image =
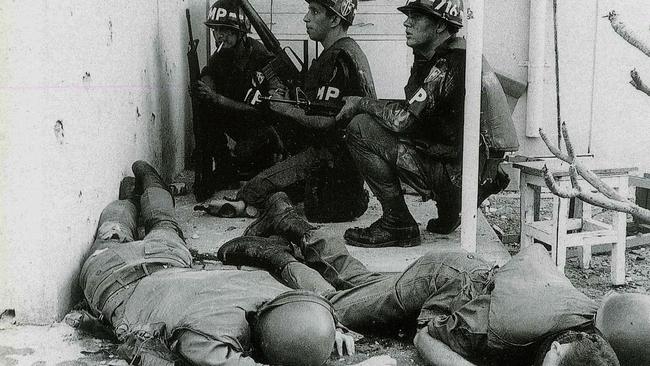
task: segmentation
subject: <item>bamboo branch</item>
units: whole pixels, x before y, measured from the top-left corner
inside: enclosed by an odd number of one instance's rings
[[[650,96],[650,87],[647,86],[643,81],[635,68],[630,73],[631,79],[630,84],[636,88],[638,90]]]
[[[580,161],[571,156],[560,151],[558,147],[554,146],[550,141],[544,131],[540,127],[540,135],[552,154],[561,160],[575,167],[579,175],[587,181],[591,185],[607,197],[616,200],[626,200],[626,198],[621,196],[613,189],[604,183]],[[573,150],[572,144],[568,138],[568,130],[565,122],[563,122],[561,126],[563,138],[568,151],[570,146],[572,154]]]
[[[621,20],[619,15],[615,11],[611,11],[606,17],[608,18],[612,27],[616,33],[620,35],[623,39],[636,48],[643,52],[646,56],[650,57],[650,41],[647,39],[643,39],[641,35],[636,31],[628,28],[625,23]]]
[[[573,186],[570,188],[561,187],[546,166],[544,166],[543,170],[545,182],[550,191],[555,195],[564,198],[574,198],[579,196],[580,191]]]
[[[571,187],[562,187],[554,177],[547,167],[544,166],[543,172],[546,185],[553,194],[562,198],[577,198],[589,204],[611,210],[627,213],[644,221],[650,223],[650,210],[641,207],[633,203],[628,200],[602,181],[597,175],[589,170],[579,161],[575,159],[574,150],[569,135],[566,123],[562,123],[562,134],[567,150],[567,154],[560,151],[558,147],[554,146],[550,141],[542,129],[540,129],[540,135],[549,149],[555,156],[569,164],[569,175],[571,183]],[[583,190],[579,184],[580,176],[599,192],[593,194],[590,190]]]
[[[572,142],[571,142],[566,124],[566,122],[562,122],[561,129],[561,131],[564,142],[566,148],[567,154],[571,159],[572,162],[575,162],[575,153]]]
[[[566,187],[561,187],[557,182],[550,171],[545,166],[544,171],[544,178],[548,188],[555,195],[565,199],[577,198],[591,205],[620,212],[624,212],[640,219],[643,221],[650,223],[650,210],[643,208],[628,201],[619,201],[610,199],[601,194],[596,194],[589,191],[584,191],[574,186],[570,188]]]

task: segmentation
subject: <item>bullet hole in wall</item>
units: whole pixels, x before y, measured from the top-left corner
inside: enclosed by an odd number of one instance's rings
[[[141,117],[141,114],[139,110],[139,107],[136,107],[136,112],[137,118]]]
[[[85,83],[86,82],[93,80],[91,78],[91,74],[89,72],[85,72],[83,76],[82,75],[82,79]]]
[[[15,318],[16,313],[14,309],[4,309],[0,315],[0,319],[11,319]]]
[[[153,112],[151,115],[151,123],[155,123],[156,117],[156,116]]]
[[[57,120],[54,125],[53,129],[54,133],[56,139],[59,144],[63,144],[64,142],[64,129],[63,124],[61,120]]]
[[[80,189],[78,196],[80,198],[82,198],[83,194],[83,193]]]

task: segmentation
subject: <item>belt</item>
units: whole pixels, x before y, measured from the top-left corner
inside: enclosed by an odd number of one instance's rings
[[[121,270],[118,276],[113,283],[106,288],[99,296],[99,300],[97,304],[98,310],[101,314],[106,303],[112,295],[125,288],[129,285],[153,273],[171,267],[167,264],[159,263],[144,263],[137,265],[130,268]]]

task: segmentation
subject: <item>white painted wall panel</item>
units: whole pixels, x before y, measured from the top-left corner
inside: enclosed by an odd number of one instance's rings
[[[189,6],[195,15],[196,30],[204,16],[204,1],[169,0],[89,2],[75,0],[41,1],[3,2],[0,6],[0,31],[8,51],[0,56],[1,145],[0,208],[0,309],[15,308],[19,321],[45,323],[60,318],[78,298],[77,274],[93,236],[98,217],[104,205],[117,197],[119,179],[130,173],[130,164],[137,159],[147,159],[168,178],[183,168],[191,137],[188,121],[187,65],[185,56],[187,40],[184,10]]]

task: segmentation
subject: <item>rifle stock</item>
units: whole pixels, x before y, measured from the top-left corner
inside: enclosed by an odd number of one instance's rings
[[[273,72],[291,89],[301,85],[301,70],[298,69],[282,47],[280,43],[261,18],[260,16],[248,0],[240,0],[242,9],[254,28],[258,34],[262,42],[268,50],[276,56],[276,59],[271,62],[270,66]],[[300,66],[304,69],[304,63]]]

